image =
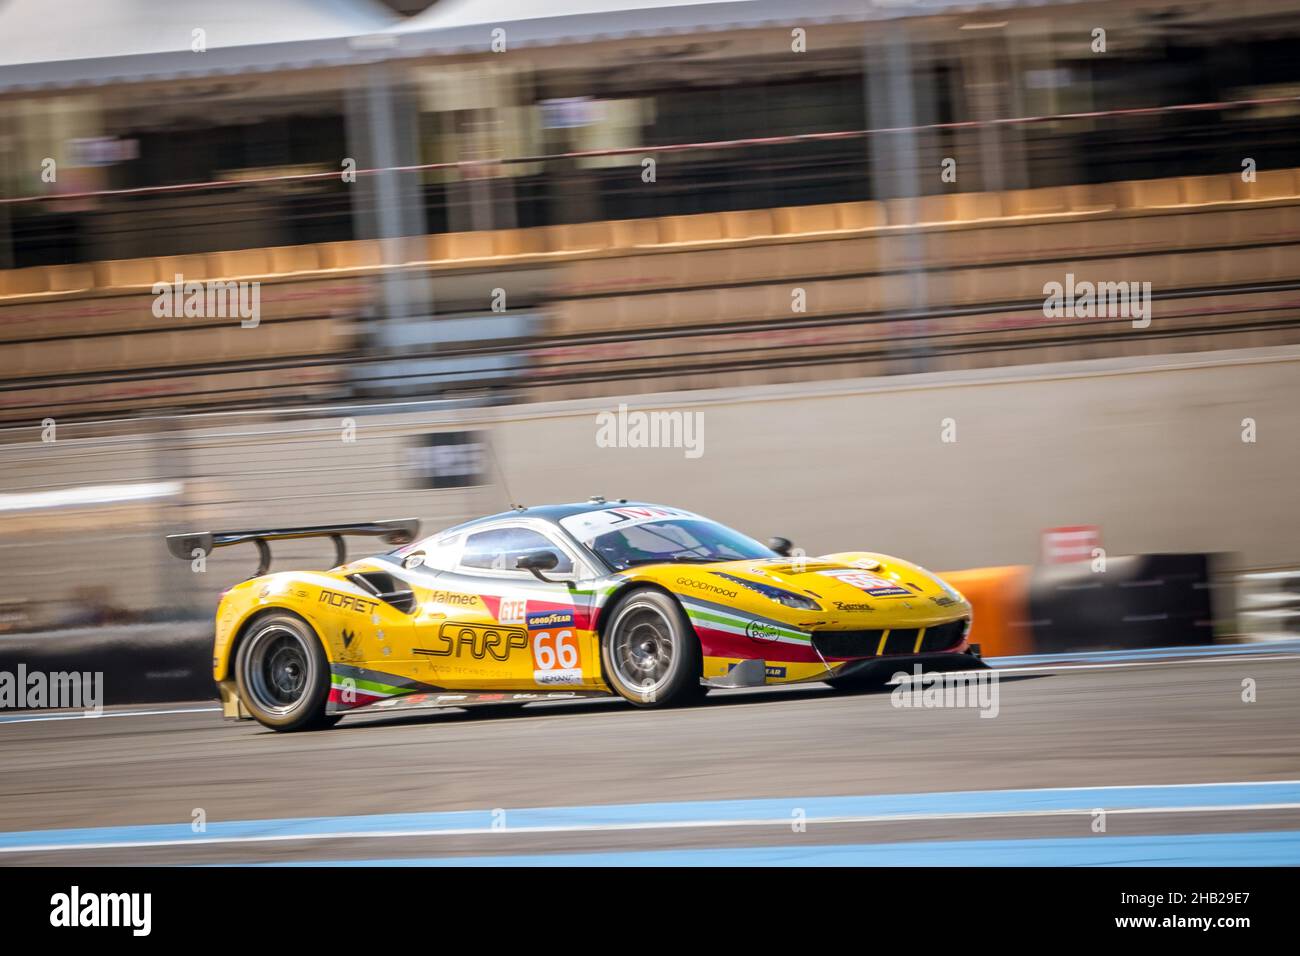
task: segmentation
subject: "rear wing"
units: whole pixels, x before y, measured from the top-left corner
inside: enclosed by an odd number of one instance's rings
[[[409,518],[358,523],[261,530],[195,532],[166,535],[167,546],[172,555],[183,560],[191,560],[196,550],[206,557],[216,548],[251,542],[256,545],[259,555],[259,564],[253,578],[268,573],[272,558],[269,541],[276,540],[327,537],[333,540],[336,553],[335,566],[345,563],[347,559],[344,537],[349,535],[379,537],[390,545],[403,545],[414,541],[419,531],[420,519]]]

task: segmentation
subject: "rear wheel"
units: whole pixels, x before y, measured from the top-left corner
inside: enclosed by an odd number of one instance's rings
[[[258,619],[241,643],[236,657],[235,676],[241,699],[250,713],[263,725],[279,731],[323,728],[337,723],[338,716],[325,713],[331,681],[328,660],[320,641],[312,629],[301,619],[293,615],[277,613]]]
[[[682,705],[699,701],[708,690],[701,685],[702,655],[699,641],[679,604],[668,595],[655,589],[641,588],[629,592],[611,612],[610,622],[603,630],[601,641],[602,664],[606,678],[617,693],[638,706],[659,707]]]

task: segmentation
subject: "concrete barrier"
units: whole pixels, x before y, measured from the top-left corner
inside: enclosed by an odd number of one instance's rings
[[[156,703],[217,699],[216,687],[211,676],[212,625],[190,621],[185,623],[103,627],[0,636],[0,671],[12,674],[41,672],[47,674],[72,672],[102,674],[103,705]]]

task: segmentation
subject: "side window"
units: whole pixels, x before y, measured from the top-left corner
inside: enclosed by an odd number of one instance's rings
[[[414,556],[420,556],[419,565],[434,570],[450,570],[455,567],[464,537],[461,533],[448,535],[434,536],[404,547],[393,553],[405,564]]]
[[[440,538],[430,541],[424,549],[426,556],[424,562],[425,566],[439,570],[449,570],[454,567],[460,551],[462,536],[458,534]]]
[[[559,563],[552,573],[563,574],[573,571],[572,563],[567,554],[542,534],[527,528],[501,528],[468,535],[460,563],[464,568],[499,571],[514,571],[517,558],[524,554],[539,550],[552,550],[559,556]]]

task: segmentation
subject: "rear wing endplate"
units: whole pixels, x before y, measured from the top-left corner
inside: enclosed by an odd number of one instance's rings
[[[190,532],[165,536],[171,555],[184,560],[193,560],[196,551],[207,557],[214,549],[250,542],[256,545],[259,555],[259,565],[254,577],[266,574],[270,568],[272,556],[268,541],[277,540],[328,537],[334,541],[336,556],[336,566],[347,562],[345,536],[366,536],[379,537],[388,544],[396,546],[412,543],[418,534],[421,520],[410,518],[357,523],[260,530]]]

